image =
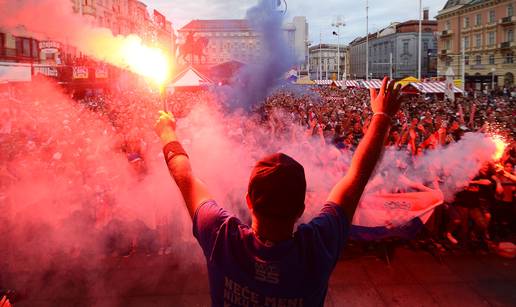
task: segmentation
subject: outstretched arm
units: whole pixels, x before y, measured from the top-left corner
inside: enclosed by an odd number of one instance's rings
[[[171,159],[164,158],[169,161],[167,165],[170,173],[174,179],[182,195],[190,215],[192,219],[198,207],[205,201],[212,199],[204,183],[194,176],[191,167],[189,159],[185,154],[170,154]],[[178,141],[175,131],[176,126],[175,119],[171,113],[166,113],[160,110],[160,116],[155,126],[156,133],[160,137],[163,147],[172,142],[178,142]]]
[[[392,117],[398,112],[400,105],[400,101],[399,97],[400,85],[394,90],[394,80],[388,84],[388,78],[384,78],[379,94],[371,88],[371,105],[374,114],[366,134],[360,143],[353,157],[350,168],[345,176],[334,186],[329,195],[328,201],[338,204],[342,206],[348,218],[351,220],[367,183],[380,157],[390,124]]]

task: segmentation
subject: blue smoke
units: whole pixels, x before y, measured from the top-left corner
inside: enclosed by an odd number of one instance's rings
[[[242,68],[235,77],[231,85],[226,90],[228,106],[232,109],[241,108],[245,110],[250,110],[257,104],[261,102],[267,97],[271,90],[282,83],[286,82],[284,75],[295,63],[295,59],[290,52],[282,30],[283,18],[283,14],[271,7],[270,0],[259,0],[258,4],[247,11],[246,18],[253,29],[258,33],[261,44],[261,54],[256,62],[247,65]]]

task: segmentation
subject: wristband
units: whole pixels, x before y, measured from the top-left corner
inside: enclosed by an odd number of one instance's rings
[[[175,157],[180,155],[187,156],[185,157],[190,158],[182,146],[178,141],[172,141],[165,145],[163,149],[163,153],[167,164]]]
[[[374,113],[372,117],[379,115],[382,115],[386,117],[391,121],[392,121],[392,117],[386,113],[384,112],[377,112],[375,113]]]

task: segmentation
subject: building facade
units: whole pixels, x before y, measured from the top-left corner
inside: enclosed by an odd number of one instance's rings
[[[351,79],[366,79],[366,64],[367,54],[366,50],[367,42],[366,37],[359,37],[352,41],[349,45],[349,66],[350,70],[349,74]],[[375,33],[369,35],[369,43],[376,38],[377,34]]]
[[[438,14],[438,47],[439,51],[438,66],[439,75],[444,75],[448,69],[452,68],[455,78],[460,79],[464,76],[465,88],[480,90],[495,87],[513,87],[516,70],[515,58],[516,48],[515,34],[516,28],[516,18],[515,13],[516,1],[512,0],[449,0]]]
[[[391,76],[395,79],[401,79],[406,77],[418,75],[419,31],[419,20],[410,20],[402,23],[394,23],[376,33],[369,35],[369,61],[368,66],[369,78],[382,78],[385,76]],[[425,11],[422,22],[421,57],[421,78],[435,77],[437,73],[437,39],[435,34],[437,30],[437,21],[428,19],[428,11]],[[352,77],[360,79],[366,78],[366,37],[356,39],[350,43],[350,68]]]
[[[322,80],[327,80],[331,79],[340,80],[349,78],[350,74],[349,75],[348,49],[346,45],[328,44],[317,44],[319,45],[310,46],[309,51],[309,61],[310,79],[315,80],[317,79]],[[340,78],[338,75],[338,66],[340,64]],[[340,62],[338,60],[339,54],[340,52]]]
[[[174,49],[172,24],[160,13],[154,10],[152,18],[148,13],[147,7],[143,2],[134,0],[71,0],[71,5],[75,13],[80,14],[93,26],[107,28],[115,35],[122,35],[137,34],[147,43],[158,46],[172,53]],[[82,56],[73,46],[67,46],[65,42],[47,41],[41,41],[31,38],[30,33],[14,36],[7,31],[0,29],[0,61],[55,65],[71,63],[70,59]]]
[[[177,44],[179,45],[179,53],[182,47],[191,43],[197,49],[201,48],[203,52],[202,60],[197,59],[194,55],[193,62],[199,61],[206,65],[214,65],[232,61],[236,61],[244,63],[256,63],[262,54],[263,50],[261,35],[253,29],[246,19],[231,19],[221,20],[193,20],[178,30]],[[294,17],[293,21],[283,25],[283,34],[291,57],[298,63],[304,64],[307,57],[308,25],[305,17]],[[191,62],[192,58],[185,59]]]

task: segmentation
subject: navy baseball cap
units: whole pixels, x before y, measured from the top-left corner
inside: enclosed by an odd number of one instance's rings
[[[282,153],[277,153],[265,157],[258,161],[252,171],[250,178],[248,189],[248,194],[255,214],[260,217],[280,219],[290,219],[299,217],[304,210],[305,206],[306,180],[303,166],[291,157]]]

